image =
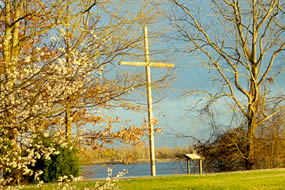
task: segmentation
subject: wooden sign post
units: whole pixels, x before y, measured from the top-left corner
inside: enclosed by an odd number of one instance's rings
[[[121,65],[141,66],[145,66],[146,73],[147,91],[147,97],[148,111],[148,115],[149,135],[149,140],[150,156],[151,170],[151,174],[152,176],[156,176],[155,159],[155,152],[154,139],[153,124],[153,120],[152,101],[151,84],[151,80],[150,67],[174,67],[174,64],[169,64],[158,62],[150,62],[149,56],[148,41],[147,31],[147,27],[143,27],[144,35],[144,40],[145,58],[145,62],[126,62],[122,61],[118,63]]]

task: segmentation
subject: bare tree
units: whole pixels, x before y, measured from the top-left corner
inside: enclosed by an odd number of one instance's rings
[[[284,67],[281,62],[284,57],[285,44],[284,39],[285,28],[284,21],[284,11],[285,5],[284,1],[274,0],[267,1],[263,0],[242,1],[234,0],[210,1],[206,3],[201,1],[185,1],[173,0],[175,7],[175,12],[170,18],[177,29],[181,40],[185,45],[184,53],[193,53],[200,52],[208,62],[202,65],[213,70],[222,84],[221,88],[221,92],[208,98],[212,100],[227,97],[231,99],[245,119],[247,128],[246,132],[247,146],[246,151],[242,153],[246,161],[246,168],[251,170],[254,166],[255,157],[254,152],[255,145],[256,129],[285,108],[284,102],[284,90],[279,93],[275,92],[265,94],[261,93],[268,83],[272,86],[282,71]],[[260,110],[262,104],[266,103],[270,96],[279,97],[275,104],[269,105],[274,109]]]

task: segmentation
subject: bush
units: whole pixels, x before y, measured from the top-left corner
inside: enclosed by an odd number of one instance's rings
[[[42,140],[42,141],[46,147],[51,147],[55,148],[57,153],[55,154],[49,156],[51,157],[42,157],[35,162],[34,166],[31,166],[31,169],[33,169],[35,174],[31,177],[29,177],[29,182],[33,182],[34,183],[38,181],[38,180],[42,180],[44,182],[54,182],[58,181],[59,178],[63,176],[71,176],[75,177],[79,176],[80,171],[80,167],[78,155],[78,147],[77,149],[75,145],[67,145],[67,143],[63,143],[53,142],[52,137],[42,137],[37,140]],[[37,177],[37,171],[41,171],[42,174]]]
[[[234,129],[230,129],[216,135],[214,141],[210,142],[206,142],[195,146],[199,153],[203,155],[205,158],[204,170],[208,172],[217,172],[230,171],[245,170],[246,164],[244,157],[246,153],[246,131],[242,128],[236,128]]]
[[[230,129],[216,135],[214,141],[210,142],[206,142],[202,144],[198,144],[195,148],[206,158],[204,166],[206,166],[205,170],[209,172],[231,171],[242,170],[246,170],[247,146],[247,131],[243,128],[239,127],[239,128]],[[285,167],[285,145],[284,141],[285,137],[284,124],[280,122],[284,122],[283,117],[281,121],[278,117],[276,122],[266,123],[264,125],[258,126],[254,140],[254,163],[253,168],[256,169],[279,168]]]

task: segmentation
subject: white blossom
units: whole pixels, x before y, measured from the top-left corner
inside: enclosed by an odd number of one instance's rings
[[[26,56],[24,62],[29,63],[31,60],[31,56]]]

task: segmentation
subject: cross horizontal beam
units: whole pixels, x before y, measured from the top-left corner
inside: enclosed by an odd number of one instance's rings
[[[143,66],[158,67],[171,67],[171,68],[175,66],[174,64],[169,64],[161,62],[149,62],[151,63],[143,62],[129,62],[121,61],[120,60],[119,65],[123,65],[138,66]]]
[[[161,62],[150,62],[149,58],[148,41],[147,32],[147,28],[145,25],[143,29],[144,33],[145,62],[129,62],[121,61],[120,60],[119,65],[140,66],[145,66],[147,86],[147,92],[148,112],[149,137],[150,155],[151,175],[156,177],[155,157],[154,135],[153,124],[153,119],[152,102],[151,83],[150,68],[153,67],[174,67],[174,64],[169,64]]]

